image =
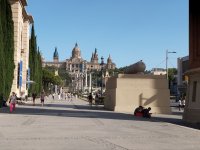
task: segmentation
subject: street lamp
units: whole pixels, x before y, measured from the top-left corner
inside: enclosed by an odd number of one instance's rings
[[[103,73],[104,59],[102,55],[101,60],[101,65],[100,63],[101,67],[101,96],[102,98],[103,90]]]
[[[170,51],[166,50],[166,77],[168,81],[168,53],[177,53],[174,51]]]
[[[90,73],[90,78],[91,90],[91,95],[92,93],[92,69]]]

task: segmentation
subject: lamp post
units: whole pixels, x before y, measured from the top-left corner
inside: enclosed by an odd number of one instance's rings
[[[168,81],[168,53],[177,53],[174,51],[170,51],[166,50],[166,77]]]
[[[103,73],[104,59],[102,55],[101,60],[101,65],[100,63],[101,67],[101,96],[102,98],[103,90]]]
[[[92,69],[90,73],[90,78],[91,90],[91,95],[92,93]]]

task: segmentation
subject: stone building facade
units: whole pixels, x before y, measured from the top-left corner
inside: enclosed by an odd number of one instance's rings
[[[79,49],[77,42],[72,50],[72,53],[70,58],[65,60],[66,61],[59,61],[59,57],[58,52],[56,47],[53,56],[53,61],[47,61],[43,60],[43,67],[48,66],[52,66],[60,68],[62,67],[66,69],[67,72],[68,70],[71,75],[73,74],[82,73],[88,71],[95,70],[100,71],[102,66],[101,62],[99,62],[98,53],[97,54],[97,49],[95,49],[94,53],[92,53],[91,59],[92,60],[88,61],[82,58],[81,53],[80,47]],[[115,63],[113,63],[110,54],[107,60],[107,63],[104,63],[103,66],[104,69],[115,69],[116,67]]]
[[[107,63],[102,63],[102,59],[101,57],[101,62],[99,62],[99,58],[98,56],[97,49],[95,49],[94,53],[92,53],[91,59],[92,60],[88,61],[82,58],[81,53],[81,51],[77,43],[76,43],[73,49],[72,48],[72,53],[70,58],[65,60],[66,61],[59,61],[59,57],[58,52],[56,47],[53,56],[53,61],[44,61],[43,59],[43,67],[48,66],[53,66],[59,68],[64,68],[69,72],[72,77],[72,84],[76,84],[72,87],[74,87],[77,89],[89,88],[90,90],[91,84],[91,72],[95,70],[97,71],[101,71],[102,67],[103,67],[104,70],[115,69],[116,65],[113,62],[110,55],[109,56],[107,60]],[[89,78],[89,83],[88,81]]]
[[[184,112],[183,119],[188,122],[197,123],[199,124],[200,122],[200,74],[200,26],[200,11],[198,3],[198,1],[194,0],[189,0],[189,70],[185,73],[188,77],[189,78],[187,92],[186,102],[186,106]]]
[[[13,84],[12,87],[11,92],[13,91],[17,93],[18,96],[21,96],[21,93],[24,93],[26,96],[28,93],[27,82],[28,78],[27,74],[29,67],[29,34],[30,26],[33,22],[33,20],[32,16],[27,14],[27,12],[25,8],[27,5],[27,1],[25,0],[9,0],[9,1],[11,5],[13,19],[14,25],[14,61],[15,65],[14,74]]]

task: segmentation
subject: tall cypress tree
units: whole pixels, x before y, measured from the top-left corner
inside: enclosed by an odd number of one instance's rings
[[[39,50],[39,47],[37,53],[38,67],[37,65],[38,73],[38,92],[41,92],[42,88],[42,58],[41,54]]]
[[[12,17],[12,13],[10,3],[7,1],[9,0],[0,0],[0,61],[0,84],[0,91],[4,96],[6,100],[9,96],[9,95],[11,88],[13,79],[14,69],[14,27]]]
[[[35,33],[34,26],[33,24],[31,31],[31,37],[29,43],[29,51],[30,49],[29,54],[29,59],[30,75],[30,80],[36,81],[35,80],[34,75],[35,67],[34,69],[35,63],[34,57],[35,53]],[[35,92],[35,84],[31,84],[30,86],[29,93],[31,93]]]
[[[6,98],[10,93],[11,87],[13,82],[14,72],[15,65],[14,64],[14,24],[12,18],[12,14],[11,7],[8,1],[9,0],[5,0],[6,4],[6,21],[7,19],[5,26],[7,33],[4,38],[5,46],[5,64],[6,69],[5,70],[5,76],[6,74],[5,83],[5,92]]]
[[[36,82],[36,84],[33,84],[30,86],[29,93],[33,93],[34,92],[38,94],[41,92],[42,86],[42,64],[41,55],[39,51],[39,47],[37,51],[37,39],[35,35],[35,31],[34,26],[33,24],[31,32],[30,45],[29,59],[30,75],[30,79]]]
[[[0,96],[0,101],[2,101],[2,97],[5,93],[5,65],[4,56],[4,52],[3,37],[2,23],[1,18],[2,20],[1,13],[0,11],[0,61],[1,59],[0,64],[0,84],[1,82],[0,87],[0,93],[1,91]],[[1,7],[1,2],[0,5]],[[3,0],[0,0],[1,1]]]

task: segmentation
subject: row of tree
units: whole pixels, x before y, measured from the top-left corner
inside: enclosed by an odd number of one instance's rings
[[[46,68],[42,68],[42,58],[40,50],[37,47],[37,39],[35,33],[34,25],[33,24],[31,31],[31,35],[29,45],[29,58],[30,76],[30,80],[34,81],[34,84],[31,84],[29,88],[29,95],[33,94],[31,93],[35,93],[39,96],[42,91],[49,92],[49,87],[50,89],[52,85],[62,85],[63,83],[64,78],[69,78],[68,75],[69,74],[65,74],[59,70],[59,72],[58,73],[63,75],[64,76],[66,77],[62,78],[58,75],[59,76],[55,76],[55,72],[56,68],[50,69]]]
[[[1,106],[3,99],[8,99],[9,95],[10,94],[13,81],[15,67],[19,67],[14,65],[14,60],[14,22],[13,24],[11,5],[10,6],[9,0],[0,0],[0,106]],[[47,70],[43,70],[42,67],[42,58],[41,53],[38,47],[37,46],[37,39],[35,33],[34,25],[33,24],[31,31],[31,35],[29,43],[29,66],[30,72],[28,73],[31,81],[34,81],[34,84],[32,84],[28,85],[29,90],[29,94],[34,93],[38,94],[39,95],[41,91],[45,88],[45,85],[50,83],[59,85],[60,83],[61,85],[61,78],[59,77],[55,77],[52,73]],[[51,78],[51,80],[50,81],[46,78]],[[51,74],[50,76],[48,75]]]
[[[48,70],[47,68],[43,68],[43,73],[42,80],[44,91],[47,93],[51,93],[52,91],[53,85],[63,85],[63,81],[60,76],[56,75],[55,76],[55,71]]]
[[[43,89],[42,86],[42,78],[43,74],[42,69],[42,59],[41,52],[40,52],[38,47],[37,46],[37,39],[35,33],[34,25],[33,24],[31,31],[31,35],[29,43],[29,60],[30,76],[30,80],[34,81],[34,84],[31,84],[29,88],[29,94],[34,93],[36,93],[38,96]]]
[[[15,64],[14,66],[14,24],[12,18],[12,14],[11,7],[8,1],[9,0],[0,0],[0,95],[1,95],[0,99],[1,103],[4,96],[5,99],[8,99],[10,93],[13,80]]]

